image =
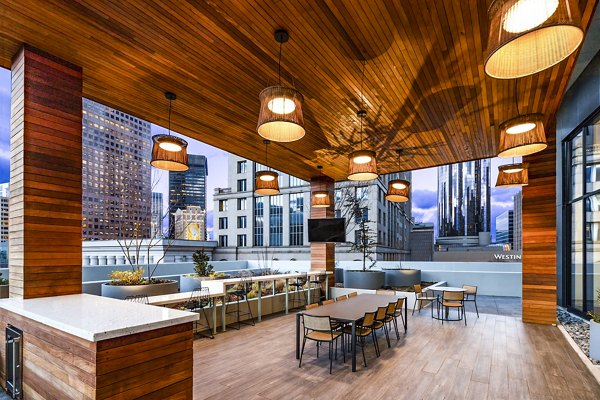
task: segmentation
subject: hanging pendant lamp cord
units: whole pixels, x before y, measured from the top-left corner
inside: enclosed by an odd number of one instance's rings
[[[281,87],[281,67],[282,49],[282,44],[284,44],[280,42],[279,45],[279,50],[278,69],[278,83]]]
[[[514,87],[515,87],[514,91],[515,101],[517,113],[517,117],[520,116],[519,106],[518,101],[518,79],[515,79],[515,83]]]
[[[268,169],[268,143],[265,143],[265,157],[266,163],[265,165]]]
[[[364,109],[364,84],[365,68],[366,62],[364,59],[362,62],[362,66],[361,87],[361,111],[365,110]],[[363,149],[363,116],[361,112],[360,121],[360,147],[362,151]]]
[[[172,105],[172,101],[173,100],[169,99],[169,109],[168,126],[168,134],[170,137],[171,133],[171,121]]]

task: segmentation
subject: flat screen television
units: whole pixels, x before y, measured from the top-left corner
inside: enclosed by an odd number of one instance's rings
[[[308,219],[308,238],[309,242],[346,242],[345,227],[345,218],[328,218],[326,219]]]

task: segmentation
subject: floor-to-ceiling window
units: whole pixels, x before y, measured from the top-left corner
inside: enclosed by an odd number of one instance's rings
[[[270,196],[269,223],[269,246],[283,246],[283,195],[276,195],[274,196]]]
[[[595,308],[600,308],[597,298],[597,291],[600,287],[600,268],[595,266],[600,260],[600,118],[597,117],[588,124],[567,138],[564,142],[564,153],[568,159],[566,163],[565,180],[565,226],[570,227],[565,231],[569,236],[565,248],[568,282],[568,304],[571,308],[584,313]]]
[[[264,197],[255,197],[254,200],[254,242],[253,240],[254,246],[264,246]]]
[[[303,246],[303,223],[304,219],[303,204],[303,193],[294,193],[289,195],[290,197],[289,217],[290,221],[290,246]]]

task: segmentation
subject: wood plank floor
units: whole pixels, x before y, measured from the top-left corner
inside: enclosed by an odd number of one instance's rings
[[[215,339],[197,339],[194,344],[194,399],[201,399],[329,399],[528,399],[600,399],[600,387],[556,327],[523,324],[517,317],[482,314],[478,320],[475,314],[467,313],[468,327],[456,322],[442,325],[429,317],[428,310],[422,312],[421,316],[409,317],[409,329],[406,336],[402,335],[400,341],[392,340],[392,348],[388,349],[384,339],[380,337],[381,357],[376,359],[371,343],[366,347],[368,368],[357,362],[358,371],[352,374],[350,363],[334,362],[333,374],[329,376],[327,353],[323,351],[317,360],[315,344],[307,344],[302,369],[298,368],[294,353],[294,337],[295,315],[273,316],[254,326],[245,326],[239,331],[232,330],[217,335]]]

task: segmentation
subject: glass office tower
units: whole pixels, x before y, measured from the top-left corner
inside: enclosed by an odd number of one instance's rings
[[[490,159],[484,159],[438,167],[438,244],[464,246],[475,245],[479,244],[479,233],[490,231],[490,199],[491,195],[490,182]]]
[[[172,231],[174,224],[174,214],[178,208],[184,210],[188,206],[197,206],[206,211],[206,179],[208,172],[207,158],[202,155],[198,155],[188,154],[189,170],[182,172],[169,171],[169,210],[170,226]]]

